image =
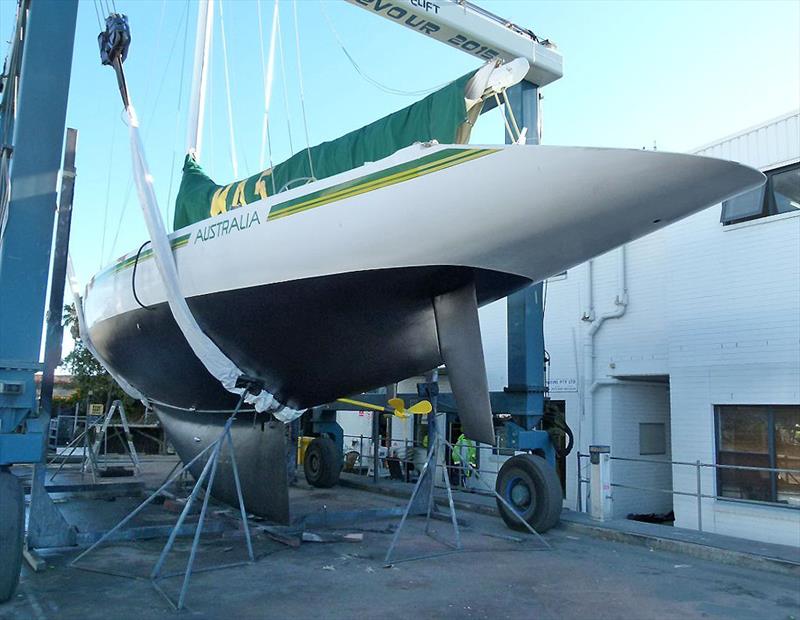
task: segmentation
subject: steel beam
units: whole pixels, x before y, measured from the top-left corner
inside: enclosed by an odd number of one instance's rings
[[[39,357],[50,260],[58,174],[60,168],[78,0],[37,0],[21,6],[29,11],[25,33],[16,106],[4,106],[3,113],[7,115],[15,111],[10,178],[11,193],[7,211],[7,219],[0,245],[0,358],[17,362],[0,364],[0,383],[10,384],[12,389],[0,389],[0,434],[16,432],[22,418],[35,412],[35,372],[40,368]],[[36,448],[14,449],[18,442],[0,442],[0,465],[23,461],[41,460],[45,431],[34,421],[28,424],[28,443],[37,443]]]
[[[537,283],[507,297],[508,386],[505,391],[509,398],[507,412],[512,414],[517,425],[525,430],[532,430],[543,416],[545,391],[544,362],[545,356],[543,330],[543,283]],[[511,111],[520,129],[527,128],[526,144],[539,144],[539,120],[538,87],[528,82],[523,82],[509,89],[508,94]],[[511,137],[507,135],[506,142],[511,143]]]

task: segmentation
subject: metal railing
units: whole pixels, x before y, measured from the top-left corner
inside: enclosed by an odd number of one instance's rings
[[[345,463],[349,466],[347,455],[357,451],[358,457],[351,458],[353,473],[364,475],[371,475],[376,482],[380,478],[392,477],[389,465],[390,460],[399,463],[401,467],[402,479],[409,483],[417,479],[413,472],[420,473],[416,468],[424,463],[426,457],[421,454],[415,459],[415,450],[422,449],[427,456],[427,447],[425,443],[409,439],[396,439],[379,436],[379,448],[386,451],[378,456],[378,466],[374,467],[376,458],[371,435],[361,435],[343,434]],[[500,469],[487,469],[484,464],[483,454],[489,455],[502,453],[510,456],[515,453],[512,449],[499,445],[492,446],[478,443],[473,446],[476,452],[478,467],[470,468],[465,464],[452,463],[452,456],[447,452],[447,462],[435,464],[438,471],[446,467],[452,486],[463,490],[490,495],[488,492],[468,485],[471,475],[471,469],[481,475],[497,475]]]
[[[767,501],[733,497],[725,495],[711,494],[703,491],[703,469],[712,469],[716,472],[720,470],[735,470],[759,472],[774,474],[784,473],[800,478],[800,469],[763,467],[707,463],[697,460],[693,462],[610,456],[611,461],[654,464],[672,466],[692,467],[695,471],[695,487],[693,491],[638,486],[612,482],[609,487],[648,492],[663,493],[678,496],[692,497],[696,500],[698,530],[703,532],[703,499],[716,500],[796,510],[800,510],[800,506],[776,501]],[[589,459],[591,455],[578,452],[576,456],[577,468],[577,500],[576,504],[579,512],[583,512],[583,484],[587,485],[587,505],[589,502],[591,477],[583,477],[583,470],[585,466],[582,459]]]

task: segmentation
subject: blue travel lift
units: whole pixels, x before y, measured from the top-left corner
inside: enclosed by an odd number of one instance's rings
[[[547,387],[543,326],[544,314],[543,283],[537,283],[509,296],[507,302],[508,386],[501,392],[490,392],[492,412],[497,416],[502,416],[505,421],[496,427],[504,450],[521,453],[509,458],[499,470],[495,487],[498,509],[506,524],[513,529],[526,530],[519,517],[540,533],[552,528],[558,521],[563,501],[563,491],[556,469],[556,450],[549,433],[541,428],[545,410]],[[357,404],[339,402],[311,411],[310,432],[316,437],[307,448],[305,471],[307,481],[314,486],[331,487],[338,481],[344,454],[343,431],[336,418],[337,410],[362,410]],[[538,87],[526,80],[508,90],[512,113],[519,127],[529,127],[525,142],[529,144],[538,144],[539,98]],[[439,393],[438,382],[419,383],[417,394],[399,394],[400,398],[409,403],[435,396],[439,410],[448,412],[448,418],[457,416],[457,409],[452,394]],[[369,393],[360,395],[356,399],[373,405],[384,406],[392,395]],[[373,438],[379,435],[378,414],[373,413]],[[378,459],[378,444],[374,442],[373,463]],[[508,511],[512,506],[517,516]]]
[[[78,0],[22,0],[16,32],[24,32],[24,41],[16,37],[6,67],[0,111],[0,300],[0,602],[10,599],[17,585],[22,555],[24,527],[24,499],[21,484],[9,470],[14,463],[42,463],[49,424],[49,405],[53,372],[60,359],[61,315],[71,204],[73,170],[65,169],[63,176],[47,332],[45,364],[39,363],[50,269],[58,179],[64,142],[65,122]],[[37,402],[35,374],[43,370],[41,407]]]

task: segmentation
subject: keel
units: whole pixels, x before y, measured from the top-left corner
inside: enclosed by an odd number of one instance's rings
[[[287,461],[287,445],[284,424],[265,414],[255,414],[251,411],[241,413],[231,428],[231,433],[244,502],[247,511],[280,524],[288,524],[290,519],[288,492]],[[168,437],[185,464],[219,437],[227,418],[220,412],[193,412],[158,406],[156,411]],[[234,506],[238,504],[231,454],[228,444],[223,444],[212,494],[217,499]],[[193,476],[198,478],[206,461],[201,458],[190,470]]]

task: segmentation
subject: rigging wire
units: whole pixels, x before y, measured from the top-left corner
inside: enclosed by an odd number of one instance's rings
[[[268,155],[270,167],[270,177],[272,188],[272,195],[277,194],[275,180],[273,172],[273,161],[270,132],[268,125],[267,128],[267,139]]]
[[[274,65],[274,56],[276,39],[278,35],[279,21],[279,15],[278,0],[275,0],[272,29],[270,44],[270,76],[267,80],[265,69],[263,41],[263,22],[261,10],[261,0],[257,0],[258,26],[259,34],[261,65],[262,75],[265,76],[265,114],[262,126],[262,141],[259,162],[259,169],[263,171],[264,161],[264,139],[266,136],[266,142],[270,173],[270,179],[272,187],[272,195],[277,194],[273,172],[274,165],[273,161],[270,130],[269,127],[269,106],[266,93],[268,88],[267,83],[269,80],[269,92],[271,97],[272,83],[272,69]]]
[[[113,123],[110,152],[109,156],[108,165],[107,185],[106,192],[103,219],[103,230],[101,238],[101,243],[98,269],[102,268],[105,251],[106,232],[109,210],[110,203],[112,174],[115,145],[115,140],[117,129],[117,124]]]
[[[225,80],[226,95],[228,118],[229,146],[234,179],[238,177],[238,162],[236,152],[236,148],[231,93],[231,89],[226,38],[224,21],[223,4],[222,0],[218,0],[220,20],[220,25],[223,59],[224,76]]]
[[[184,36],[180,75],[178,86],[178,96],[175,123],[173,137],[173,154],[167,200],[165,207],[166,217],[166,222],[171,222],[170,210],[175,206],[172,200],[172,195],[175,167],[175,160],[177,156],[177,149],[175,148],[178,138],[178,131],[181,117],[182,105],[182,97],[184,85],[187,45],[188,43],[188,18],[184,23]],[[186,0],[186,10],[188,16],[188,11],[190,0]]]
[[[305,108],[301,58],[301,52],[297,12],[297,0],[293,0],[294,25],[296,53],[296,58],[301,109],[304,127],[306,142],[306,147],[308,158],[311,178],[315,178],[312,158],[311,153],[306,111]]]
[[[216,172],[215,161],[215,154],[216,152],[214,138],[214,95],[213,80],[214,76],[213,71],[213,48],[209,56],[207,78],[207,104],[208,132],[207,131],[209,147],[208,151],[210,155],[207,160],[208,166],[208,170],[213,178]]]
[[[166,0],[162,0],[161,9],[158,27],[156,31],[156,40],[155,45],[150,48],[150,54],[147,67],[156,67],[156,59],[160,50],[161,46],[165,12],[166,4]],[[150,92],[153,84],[153,80],[147,80],[142,101],[150,102]],[[152,119],[152,110],[156,108],[157,97],[151,108],[151,112],[150,116]],[[172,50],[168,58],[168,64],[171,59],[172,55]]]
[[[97,19],[98,25],[98,27],[102,32],[103,28],[102,22],[100,16],[100,12],[98,9],[98,0],[94,0],[93,3],[94,8]]]
[[[380,90],[389,94],[403,96],[417,97],[426,95],[439,90],[450,83],[449,81],[429,88],[415,91],[408,91],[394,88],[384,84],[367,74],[359,65],[353,56],[346,47],[328,15],[324,0],[319,1],[320,10],[327,25],[338,45],[357,73],[366,81]]]
[[[281,70],[283,91],[283,95],[287,127],[290,153],[293,156],[295,152],[293,146],[292,134],[291,129],[290,114],[285,64],[285,57],[281,23],[279,18],[278,25],[278,40],[281,62]]]
[[[279,18],[279,7],[278,0],[275,0],[270,41],[269,60],[265,65],[263,38],[263,22],[261,8],[261,0],[257,0],[257,5],[259,40],[261,67],[264,86],[264,109],[262,119],[261,143],[259,154],[259,169],[264,170],[264,153],[268,137],[269,114],[271,103],[274,72],[274,63],[277,33],[277,26]],[[271,148],[270,146],[270,168],[272,167]]]
[[[152,121],[155,116],[161,96],[166,82],[166,78],[176,46],[177,41],[179,37],[174,36],[170,50],[167,63],[165,64],[159,85],[151,110],[149,111],[148,126],[151,126]],[[105,260],[106,262],[110,261],[116,248],[119,236],[130,199],[133,186],[133,179],[129,176],[125,197],[109,253]],[[182,15],[182,19],[178,22],[176,34],[182,26],[188,30],[188,24],[189,2],[187,1],[185,9]],[[156,46],[160,46],[160,40],[162,31],[160,27]],[[143,133],[143,140],[147,140],[146,129]],[[184,64],[185,62],[185,51],[186,43],[184,39]],[[123,113],[123,122],[125,122],[125,118]]]
[[[113,241],[110,247],[109,255],[105,262],[110,262],[116,247],[127,207],[129,203],[133,186],[133,182],[132,178],[129,178],[123,203],[123,207],[119,218]]]

